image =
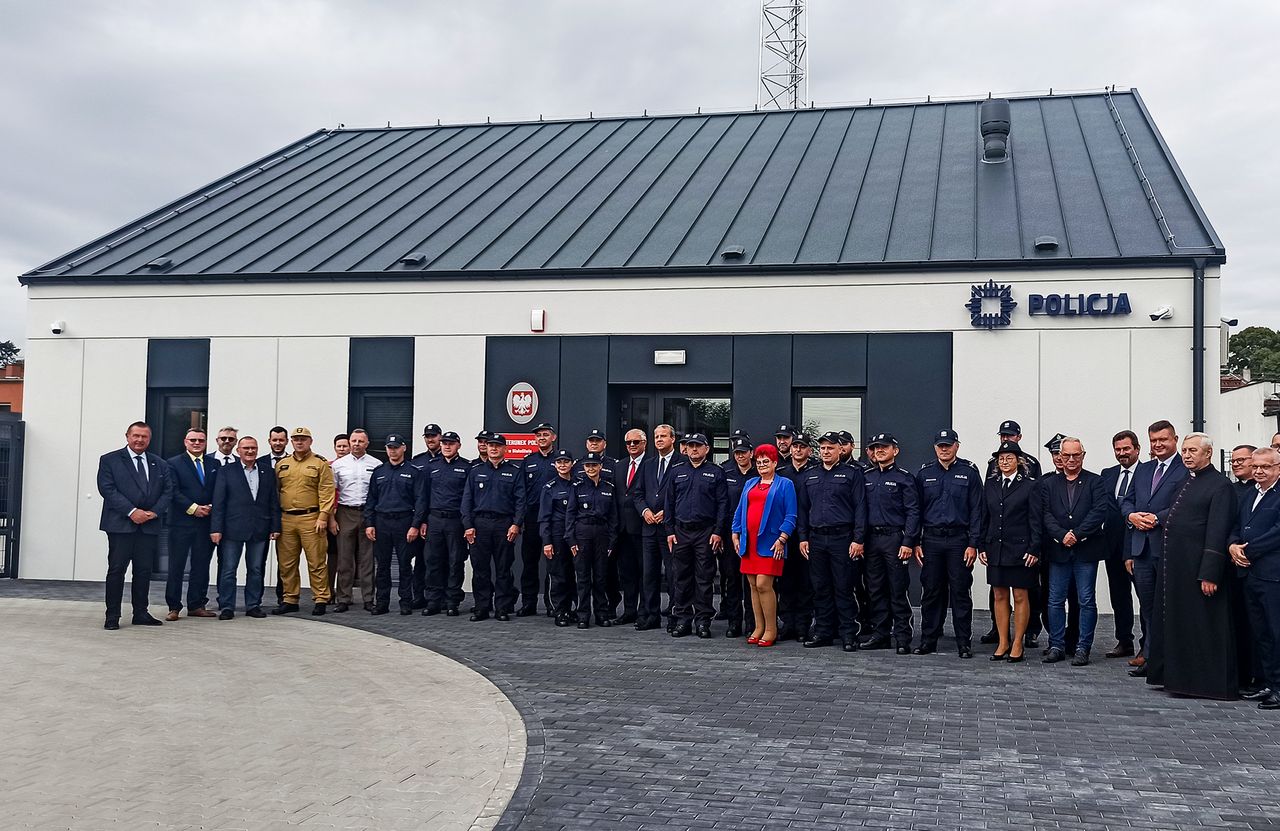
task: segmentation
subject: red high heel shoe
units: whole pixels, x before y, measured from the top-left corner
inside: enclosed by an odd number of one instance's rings
[[[775,639],[766,639],[762,638],[757,641],[756,646],[759,647],[771,647],[775,644]]]
[[[759,638],[753,635],[751,635],[746,638],[746,643],[751,645],[755,645],[759,642]]]

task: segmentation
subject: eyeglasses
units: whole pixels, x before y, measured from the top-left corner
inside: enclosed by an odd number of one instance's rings
[[[205,438],[192,437],[187,440],[193,443],[202,443],[207,442]]]
[[[1066,453],[1064,452],[1059,454],[1061,458],[1068,459],[1075,459],[1082,458],[1084,454],[1082,453]]]
[[[233,436],[228,436],[224,437],[220,436],[215,439],[219,442],[233,442],[237,439]]]
[[[1254,463],[1254,469],[1261,469],[1265,470],[1277,467],[1277,464],[1270,464]]]
[[[1231,459],[1229,463],[1233,466],[1249,463],[1251,459],[1245,458],[1241,459]]]
[[[637,445],[642,444],[646,441],[643,439],[637,439],[633,440],[625,440],[623,444],[630,445]]]

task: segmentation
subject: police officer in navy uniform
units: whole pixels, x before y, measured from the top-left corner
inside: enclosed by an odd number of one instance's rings
[[[949,599],[958,653],[961,658],[972,658],[971,637],[972,600],[971,596],[972,572],[982,534],[982,476],[972,462],[958,457],[959,439],[954,430],[944,429],[937,434],[934,441],[936,460],[922,466],[916,475],[923,521],[923,534],[914,554],[922,569],[922,626],[921,643],[913,652],[923,655],[934,652],[942,631]]]
[[[505,460],[506,438],[501,433],[489,432],[486,438],[486,460],[469,471],[461,505],[465,537],[471,548],[475,610],[470,619],[477,622],[488,619],[491,608],[497,621],[508,621],[516,603],[517,595],[513,574],[514,542],[519,533],[524,514],[525,494],[520,468],[513,462]]]
[[[612,555],[617,536],[621,496],[614,482],[605,479],[602,471],[604,460],[602,454],[588,452],[577,462],[583,473],[572,481],[572,496],[566,510],[565,538],[573,558],[578,600],[577,625],[579,629],[588,629],[594,611],[596,626],[611,626],[613,611],[608,608],[607,587],[608,562]]]
[[[410,547],[410,555],[413,565],[413,608],[418,609],[425,609],[428,604],[426,583],[428,566],[427,533],[420,532],[418,539]],[[441,441],[442,430],[438,424],[430,423],[425,426],[422,433],[425,445],[424,451],[411,457],[409,462],[425,474],[430,463],[442,456]]]
[[[670,470],[671,482],[666,494],[664,513],[668,544],[672,551],[674,599],[672,606],[672,618],[677,621],[672,637],[684,637],[696,631],[698,638],[710,638],[713,613],[713,590],[716,571],[716,559],[725,541],[719,534],[728,523],[727,493],[724,472],[720,467],[708,461],[709,441],[703,433],[692,433],[685,440],[688,461]]]
[[[615,475],[619,461],[606,453],[607,441],[604,431],[598,427],[589,431],[585,439],[586,454],[594,453],[601,459],[601,477],[606,481],[611,483],[615,481]],[[576,461],[574,471],[574,479],[580,478],[584,474],[585,454]]]
[[[720,575],[721,603],[717,619],[724,618],[727,622],[726,637],[732,638],[741,637],[744,623],[754,629],[754,616],[749,600],[745,601],[745,579],[740,570],[740,558],[730,545],[724,545],[718,560]],[[732,518],[740,500],[746,481],[756,476],[752,454],[754,447],[745,431],[735,431],[740,435],[730,440],[730,458],[720,465],[725,475],[729,524],[721,531],[721,539],[730,539]]]
[[[855,652],[859,647],[858,600],[855,591],[855,583],[863,565],[867,513],[864,478],[861,470],[839,461],[840,449],[838,433],[828,432],[819,437],[820,463],[806,466],[793,480],[797,490],[799,553],[808,563],[814,598],[815,614],[812,637],[803,644],[806,649],[831,646],[837,633],[845,652]],[[798,444],[803,436],[793,446],[793,458]]]
[[[919,495],[914,477],[896,463],[899,447],[896,437],[888,432],[871,436],[867,443],[877,465],[864,474],[868,513],[868,532],[865,555],[868,590],[871,606],[870,637],[861,643],[863,649],[881,649],[893,646],[900,655],[909,654],[913,635],[911,606],[908,597],[910,579],[909,564],[919,539],[920,527]]]
[[[389,434],[385,442],[388,462],[375,468],[371,476],[364,511],[367,537],[374,542],[375,568],[375,606],[372,613],[376,615],[386,614],[389,609],[391,586],[391,564],[393,556],[397,559],[399,573],[398,590],[400,615],[409,615],[413,612],[412,566],[410,558],[410,545],[418,539],[427,506],[426,479],[422,471],[406,460],[406,440],[400,434]]]
[[[538,519],[541,537],[544,542],[543,556],[548,562],[550,610],[554,613],[556,627],[566,627],[572,623],[574,599],[573,583],[568,576],[574,569],[573,557],[565,534],[567,509],[574,496],[572,471],[575,465],[573,454],[564,448],[551,455],[556,477],[544,484],[538,499],[539,506]]]
[[[809,640],[814,610],[814,591],[811,579],[809,561],[800,555],[799,538],[798,533],[787,540],[787,566],[777,582],[779,617],[782,623],[778,636],[779,641],[794,638],[802,643]],[[799,492],[799,476],[817,464],[809,454],[808,436],[786,425],[781,425],[775,435],[775,444],[781,457],[775,473],[792,481]]]
[[[853,436],[848,430],[841,430],[836,433],[839,438],[840,450],[840,462],[847,464],[856,464],[857,460],[854,455]]]
[[[537,448],[519,462],[525,493],[531,495],[526,504],[520,545],[522,570],[520,580],[520,605],[516,612],[517,618],[537,615],[538,596],[543,583],[540,579],[540,563],[544,559],[543,551],[547,541],[540,535],[539,502],[535,496],[541,493],[543,486],[557,476],[552,463],[557,436],[555,428],[550,423],[540,423],[532,430]],[[550,615],[549,587],[544,594],[544,602]]]
[[[487,442],[490,436],[492,435],[490,431],[481,429],[477,434],[475,438],[477,445],[477,452],[476,456],[470,463],[471,467],[476,467],[487,463]]]
[[[463,587],[467,550],[461,518],[461,501],[471,463],[459,454],[460,438],[455,431],[441,433],[441,452],[439,456],[427,461],[422,469],[427,481],[427,514],[421,530],[425,542],[426,582],[424,616],[432,616],[443,610],[447,616],[457,616],[464,596]]]
[[[1020,425],[1014,420],[1004,420],[998,428],[998,448],[1008,441],[1018,444],[1023,440]],[[1024,478],[1038,480],[1041,476],[1041,468],[1038,458],[1019,449],[1019,469]],[[992,617],[990,630],[980,638],[982,644],[993,644],[999,641],[994,619],[995,607],[993,587],[989,591],[989,607]],[[999,450],[992,453],[986,468],[984,481],[999,476],[997,461]]]

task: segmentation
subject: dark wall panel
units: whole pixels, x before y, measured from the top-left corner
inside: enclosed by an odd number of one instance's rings
[[[746,429],[757,444],[771,439],[779,423],[792,421],[792,335],[747,335],[733,337],[733,355],[734,359],[732,428]]]
[[[796,334],[793,339],[792,384],[798,388],[833,387],[865,387],[867,382],[867,334],[831,333],[827,334]]]
[[[614,336],[609,338],[608,382],[614,384],[659,385],[668,384],[729,384],[732,378],[734,357],[733,336],[703,336],[674,335],[670,336]],[[654,350],[682,349],[686,351],[686,364],[679,366],[654,366]]]
[[[884,431],[894,433],[901,444],[900,460],[903,466],[913,471],[932,458],[931,441],[933,432],[952,426],[952,333],[894,333],[868,335],[867,384],[863,431],[868,435]]]
[[[148,343],[147,388],[190,387],[208,387],[210,343],[209,339],[150,339]]]
[[[510,432],[528,432],[533,425],[542,421],[557,422],[559,418],[561,350],[561,338],[555,337],[488,337],[486,343],[485,400],[484,405],[485,429]],[[506,406],[506,395],[514,384],[522,381],[531,383],[539,395],[539,407],[533,421],[525,425],[517,425],[509,417]]]
[[[608,371],[611,339],[607,336],[562,337],[560,362],[560,419],[556,424],[559,430],[560,445],[579,453],[584,451],[583,437],[592,428],[601,428],[610,436],[616,431],[617,412],[609,413],[608,400]],[[620,448],[611,444],[609,453],[616,456]]]
[[[350,338],[349,359],[349,386],[362,388],[379,387],[412,387],[414,383],[414,340],[411,336],[390,338]]]

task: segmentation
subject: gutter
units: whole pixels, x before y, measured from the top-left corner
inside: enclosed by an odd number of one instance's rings
[[[1196,258],[1193,262],[1193,291],[1192,380],[1193,411],[1192,428],[1194,432],[1203,432],[1205,428],[1205,270],[1206,258]]]

